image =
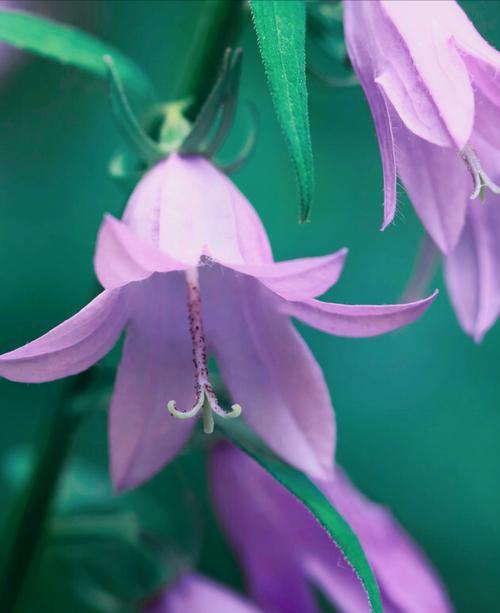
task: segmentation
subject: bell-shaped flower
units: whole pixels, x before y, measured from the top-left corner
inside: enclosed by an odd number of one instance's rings
[[[222,585],[193,572],[183,574],[173,585],[167,588],[142,608],[142,613],[262,613],[260,609],[250,603],[241,596]]]
[[[213,412],[223,417],[236,417],[243,409],[243,418],[280,457],[316,477],[328,477],[332,474],[335,440],[335,420],[326,384],[318,364],[292,324],[290,315],[331,334],[357,337],[381,334],[410,323],[425,311],[434,297],[406,305],[354,306],[322,302],[315,299],[337,281],[343,265],[345,250],[326,256],[274,263],[267,235],[254,209],[228,178],[202,157],[172,155],[149,171],[135,189],[121,221],[107,215],[100,230],[95,259],[96,273],[105,290],[79,313],[36,341],[0,357],[0,375],[15,381],[42,382],[78,373],[96,362],[111,349],[125,327],[126,337],[111,404],[109,433],[112,475],[117,489],[132,487],[150,477],[177,453],[189,437],[198,413],[203,417],[205,432],[213,429]],[[217,360],[225,386],[237,405],[221,408],[210,380],[207,357],[210,352]]]
[[[344,613],[362,613],[370,610],[364,589],[340,550],[308,510],[287,490],[267,473],[252,459],[231,445],[224,443],[214,448],[209,468],[214,502],[221,527],[232,545],[242,566],[249,592],[254,601],[266,611],[293,613],[319,613],[313,589],[319,589],[331,604]],[[361,494],[337,465],[333,481],[316,483],[358,537],[379,585],[383,607],[386,613],[446,613],[452,610],[445,591],[424,555],[397,523],[388,510],[370,501]]]
[[[452,304],[462,327],[478,343],[496,321],[500,314],[500,196],[488,194],[483,204],[469,207],[465,227],[457,247],[445,257],[445,279]]]
[[[486,188],[498,194],[500,189],[486,169],[480,153],[481,144],[484,140],[499,149],[500,142],[500,54],[482,38],[456,1],[448,0],[346,0],[344,4],[346,40],[349,56],[368,100],[374,120],[382,158],[384,182],[384,228],[392,221],[396,208],[396,178],[398,173],[425,228],[440,249],[446,254],[456,246],[463,228],[469,199],[478,197]]]

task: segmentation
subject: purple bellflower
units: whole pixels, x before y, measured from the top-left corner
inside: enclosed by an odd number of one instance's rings
[[[253,460],[230,444],[223,443],[215,447],[211,458],[210,471],[214,502],[221,525],[238,556],[246,578],[250,595],[265,611],[293,613],[319,613],[311,586],[318,588],[333,605],[344,613],[361,613],[370,609],[359,580],[341,552],[307,509]],[[358,536],[379,585],[385,613],[449,613],[452,608],[438,578],[421,552],[387,510],[363,497],[337,465],[333,481],[316,483]]]
[[[176,454],[190,436],[197,414],[202,416],[206,433],[213,429],[213,412],[225,418],[240,415],[278,455],[314,477],[326,478],[332,475],[335,440],[335,419],[322,371],[292,324],[290,315],[331,334],[364,338],[393,330],[413,321],[427,309],[434,297],[408,304],[380,306],[353,306],[316,301],[340,277],[346,250],[326,256],[274,263],[267,235],[254,209],[229,179],[205,159],[197,156],[183,157],[176,154],[159,163],[145,175],[130,198],[122,222],[107,215],[99,232],[95,260],[96,273],[105,290],[80,312],[39,339],[0,357],[0,375],[15,381],[42,382],[72,375],[92,366],[112,348],[125,327],[127,333],[111,403],[109,432],[112,476],[117,489],[132,488],[151,476]],[[224,382],[232,398],[241,404],[221,408],[209,379],[207,353],[215,355]]]
[[[445,280],[455,312],[464,331],[471,335],[476,342],[480,342],[485,334],[496,321],[500,313],[500,196],[488,192],[484,202],[476,206],[469,206],[465,226],[457,246],[452,252],[445,257]],[[500,171],[497,176],[500,180]]]
[[[351,61],[366,95],[373,115],[382,158],[384,181],[384,228],[392,221],[396,210],[396,176],[399,175],[425,228],[442,252],[448,253],[454,249],[463,230],[468,208],[481,206],[478,201],[469,203],[487,189],[498,195],[500,189],[493,176],[499,174],[500,167],[492,168],[487,150],[491,146],[500,149],[500,54],[483,39],[455,0],[346,0],[344,4],[346,42]]]
[[[262,611],[238,594],[221,585],[195,573],[191,572],[183,575],[172,585],[142,608],[143,613],[262,613]]]

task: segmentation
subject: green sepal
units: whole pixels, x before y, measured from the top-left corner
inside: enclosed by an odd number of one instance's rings
[[[121,77],[111,56],[105,55],[104,60],[108,70],[108,80],[110,97],[113,113],[118,125],[129,142],[138,153],[141,158],[149,164],[153,164],[165,156],[165,153],[159,145],[144,131],[135,115],[127,98]]]
[[[228,133],[233,121],[241,72],[242,50],[228,48],[225,53],[218,78],[195,120],[190,133],[184,141],[180,149],[181,153],[202,153],[210,157],[221,147]],[[219,113],[220,117],[215,133],[211,139],[209,138]]]

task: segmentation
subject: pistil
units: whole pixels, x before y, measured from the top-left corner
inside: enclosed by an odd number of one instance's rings
[[[175,399],[168,402],[167,407],[171,415],[180,419],[186,419],[194,417],[202,410],[204,432],[208,434],[213,432],[214,428],[213,412],[224,418],[237,418],[241,413],[241,405],[233,404],[230,411],[226,411],[220,407],[217,397],[209,380],[206,345],[201,308],[201,296],[199,286],[198,267],[192,267],[185,272],[188,305],[189,325],[192,342],[193,361],[195,372],[195,402],[189,410],[177,410]]]
[[[479,158],[472,148],[468,144],[461,150],[461,156],[465,163],[472,177],[474,188],[470,198],[474,199],[478,197],[482,200],[484,199],[484,191],[486,187],[496,194],[500,194],[500,188],[487,174],[482,167]]]

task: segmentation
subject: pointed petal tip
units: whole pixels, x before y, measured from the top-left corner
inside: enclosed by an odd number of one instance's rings
[[[430,236],[444,256],[448,255],[453,252],[459,241],[461,233],[456,235],[457,236],[450,237],[434,234]]]
[[[486,333],[482,331],[478,331],[473,335],[473,339],[476,345],[477,344],[481,344],[484,338],[485,334]]]
[[[422,306],[422,314],[431,306],[437,297],[439,293],[439,289],[437,287],[430,295],[426,297],[416,301],[407,303],[407,308]]]
[[[388,226],[392,223],[393,219],[392,217],[389,219],[384,219],[380,229],[381,232],[385,231]]]
[[[94,268],[100,283],[107,289],[116,289],[132,282],[145,280],[155,272],[169,272],[186,269],[187,265],[176,260],[156,246],[142,239],[124,222],[109,214],[105,214],[98,234],[94,259]]]

